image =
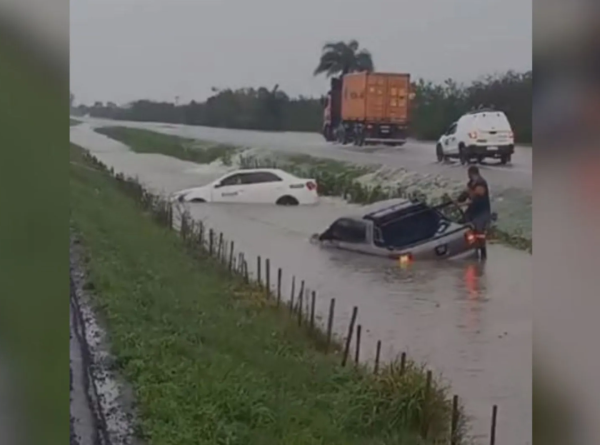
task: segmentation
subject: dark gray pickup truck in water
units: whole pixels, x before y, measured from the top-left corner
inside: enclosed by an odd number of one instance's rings
[[[324,233],[312,235],[311,242],[326,247],[331,247],[371,255],[387,257],[409,263],[415,260],[431,260],[477,256],[477,240],[471,224],[464,222],[464,213],[453,201],[435,206],[430,206],[422,202],[406,200],[391,200],[378,203],[375,209],[359,216],[348,216],[337,219]],[[451,217],[452,212],[459,217]]]

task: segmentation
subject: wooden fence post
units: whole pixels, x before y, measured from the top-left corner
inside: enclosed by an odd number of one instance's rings
[[[355,365],[358,365],[359,361],[360,352],[361,340],[361,334],[362,328],[360,324],[357,327],[356,337],[355,356]]]
[[[457,434],[458,426],[458,415],[459,417],[458,408],[459,408],[458,403],[458,396],[454,394],[453,399],[452,409],[451,422],[451,440],[450,445],[459,445]]]
[[[496,435],[497,415],[498,409],[497,405],[493,405],[492,414],[492,418],[490,436],[490,445],[495,445],[496,443]]]
[[[378,340],[377,343],[376,348],[376,352],[374,370],[374,374],[378,374],[380,358],[381,348],[381,340]]]
[[[330,305],[328,319],[327,329],[327,333],[326,352],[328,352],[331,344],[332,334],[334,316],[335,306],[335,298],[330,299]]]
[[[262,270],[261,272],[262,265],[262,261],[261,256],[257,256],[257,283],[260,288],[262,285]]]
[[[291,290],[290,305],[289,310],[290,308],[290,313],[293,313],[294,309],[295,291],[295,277],[294,275],[292,279]]]
[[[349,326],[348,333],[346,340],[342,363],[343,368],[346,365],[353,333],[357,315],[358,307],[354,306]]]
[[[271,295],[270,280],[270,259],[267,258],[265,261],[266,262],[265,267],[265,272],[266,278],[265,276],[266,284],[266,295],[267,299],[270,299]]]
[[[281,299],[281,295],[282,275],[282,269],[280,268],[278,268],[277,287],[277,306],[279,307]]]
[[[234,250],[234,243],[235,242],[231,241],[230,246],[229,264],[228,266],[230,274],[232,271],[233,273],[233,268]]]
[[[315,324],[315,314],[316,296],[316,292],[312,291],[311,297],[310,318],[310,328],[314,330]]]

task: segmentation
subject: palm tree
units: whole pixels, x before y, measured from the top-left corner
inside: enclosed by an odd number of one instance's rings
[[[325,73],[328,78],[339,74],[343,75],[352,72],[374,72],[374,67],[371,53],[365,49],[359,49],[359,44],[355,39],[348,42],[338,41],[340,42],[331,42],[324,45],[322,49],[322,53],[319,64],[313,74],[317,75]]]

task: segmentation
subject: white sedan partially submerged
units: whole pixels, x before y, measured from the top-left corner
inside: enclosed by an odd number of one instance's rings
[[[316,204],[319,200],[316,180],[299,178],[279,169],[247,169],[231,172],[208,185],[181,190],[173,195],[173,199],[182,202],[209,202],[232,203],[252,203],[286,205],[291,206]]]

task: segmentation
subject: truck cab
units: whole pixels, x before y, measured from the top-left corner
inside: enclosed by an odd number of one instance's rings
[[[323,112],[323,118],[322,133],[326,141],[330,142],[334,140],[334,132],[331,125],[331,92],[326,97],[322,99],[321,103],[324,107]]]

